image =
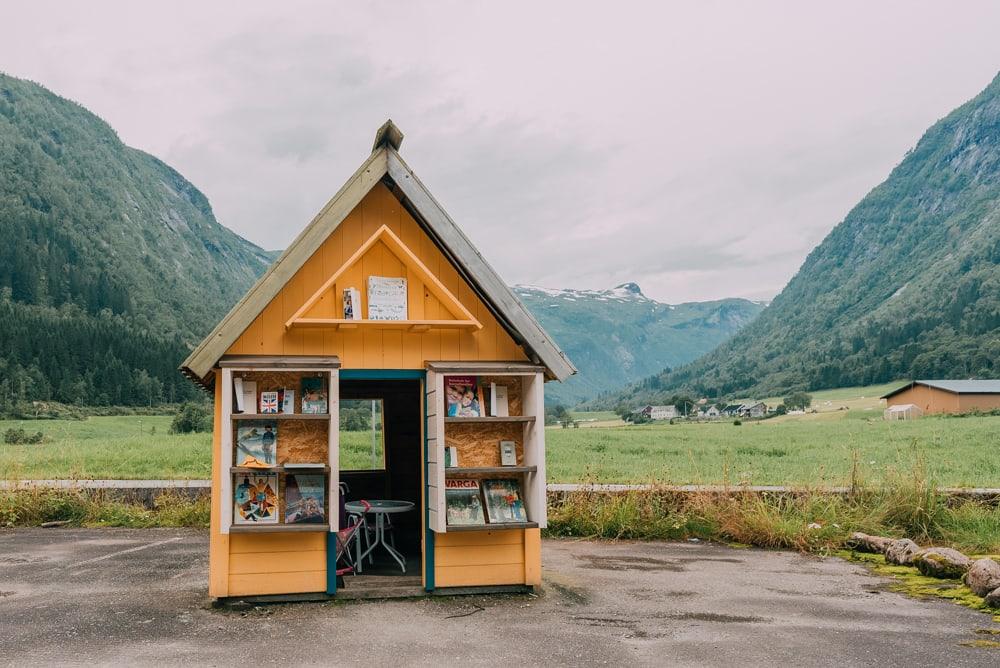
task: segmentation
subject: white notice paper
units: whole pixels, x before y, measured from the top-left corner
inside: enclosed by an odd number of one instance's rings
[[[373,320],[407,320],[407,286],[406,279],[374,276],[370,276],[368,280],[368,319]]]

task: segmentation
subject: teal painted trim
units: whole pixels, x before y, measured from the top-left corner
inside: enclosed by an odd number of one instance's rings
[[[401,369],[341,369],[338,377],[342,380],[421,380],[425,378],[426,374],[425,370]]]
[[[327,532],[327,582],[326,593],[331,596],[336,594],[337,586],[337,559],[336,534],[333,532]]]
[[[425,541],[424,558],[425,580],[425,590],[429,592],[433,591],[435,587],[434,562],[435,535],[429,526],[429,504],[427,503],[429,482],[429,447],[427,434],[428,430],[428,421],[426,399],[426,376],[421,386],[421,390],[424,394],[425,409],[424,416],[424,441],[423,445],[424,453],[424,507]]]

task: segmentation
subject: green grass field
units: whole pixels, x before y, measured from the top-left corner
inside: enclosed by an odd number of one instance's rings
[[[907,475],[918,463],[939,486],[992,487],[1000,486],[1000,417],[930,417],[908,422],[884,422],[877,397],[893,385],[835,390],[814,393],[815,413],[733,425],[731,421],[683,424],[619,425],[610,413],[577,414],[576,418],[593,420],[590,428],[571,429],[547,428],[547,475],[550,482],[582,482],[705,484],[728,483],[822,485],[849,485],[854,467],[862,482],[878,483],[896,474]],[[82,421],[0,421],[0,433],[11,427],[44,432],[48,441],[38,445],[0,445],[0,477],[27,479],[52,478],[207,478],[210,474],[210,435],[168,435],[169,417],[95,417]],[[371,461],[369,434],[351,432],[343,437],[342,461],[345,468],[367,468]]]

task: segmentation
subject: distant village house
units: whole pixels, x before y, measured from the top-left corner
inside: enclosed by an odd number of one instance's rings
[[[675,418],[679,416],[678,412],[675,406],[671,405],[665,406],[656,406],[648,405],[634,412],[634,414],[644,416],[651,420],[663,420]]]

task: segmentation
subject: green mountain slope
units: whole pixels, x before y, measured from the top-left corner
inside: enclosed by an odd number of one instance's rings
[[[612,290],[596,291],[555,290],[528,286],[517,286],[513,288],[546,330],[562,347],[580,371],[563,384],[549,384],[546,388],[547,401],[571,405],[637,380],[661,369],[689,362],[713,348],[756,317],[764,305],[740,299],[730,299],[669,305],[647,299],[635,283],[627,283]]]
[[[777,395],[792,389],[816,389],[879,383],[902,377],[939,378],[997,377],[1000,373],[1000,75],[981,94],[932,126],[883,183],[869,193],[807,258],[795,277],[757,320],[711,354],[672,372],[664,372],[626,391],[612,401],[640,401],[668,395],[681,388],[705,395]]]
[[[268,254],[217,223],[206,197],[178,173],[154,157],[124,145],[111,127],[86,109],[35,84],[0,74],[0,233],[5,242],[0,245],[0,402],[53,399],[66,402],[135,404],[189,397],[194,390],[175,370],[190,346],[206,333],[271,262]]]

